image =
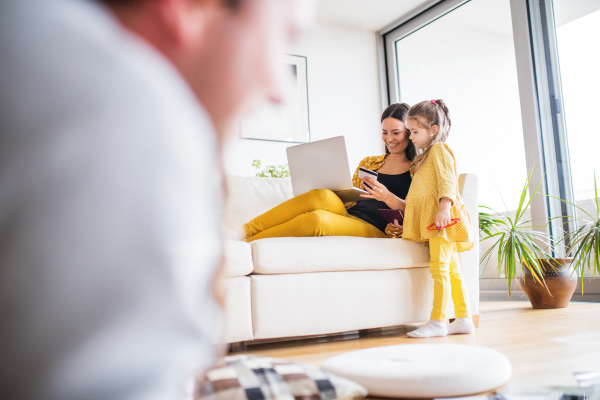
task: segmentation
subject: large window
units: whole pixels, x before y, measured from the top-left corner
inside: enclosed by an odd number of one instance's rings
[[[600,158],[597,153],[600,148],[600,129],[595,121],[600,103],[600,75],[597,70],[600,63],[600,0],[587,1],[575,0],[554,0],[552,4],[554,13],[556,43],[562,93],[562,104],[565,123],[565,138],[568,143],[568,149],[574,202],[594,217],[597,211],[594,202],[594,173],[600,180]],[[586,213],[578,209],[571,211],[582,219],[587,219]]]
[[[591,213],[596,211],[591,199],[594,197],[594,171],[600,177],[600,129],[596,123],[600,102],[600,1],[591,2],[555,0],[554,5],[558,51],[559,56],[564,108],[569,146],[573,190],[577,205]]]
[[[399,100],[411,105],[423,100],[440,98],[445,100],[451,112],[452,124],[449,142],[456,155],[460,171],[477,173],[479,177],[479,202],[500,211],[504,211],[501,194],[510,210],[516,209],[520,190],[527,173],[524,149],[509,0],[473,0],[399,39],[395,42]]]
[[[479,178],[479,203],[501,212],[514,212],[517,208],[520,195],[527,173],[522,124],[510,5],[510,0],[472,0],[446,9],[430,20],[402,28],[388,36],[395,58],[392,63],[395,75],[391,101],[401,101],[411,105],[420,101],[441,98],[446,102],[450,110],[452,122],[449,143],[456,156],[459,173],[466,172],[476,173]],[[492,277],[496,275],[495,265],[490,264],[484,273],[483,277]]]

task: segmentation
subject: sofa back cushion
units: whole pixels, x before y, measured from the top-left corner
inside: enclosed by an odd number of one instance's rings
[[[293,197],[291,181],[289,178],[270,178],[248,177],[235,176],[229,175],[227,178],[227,194],[226,219],[228,228],[232,229],[236,228],[281,203]]]

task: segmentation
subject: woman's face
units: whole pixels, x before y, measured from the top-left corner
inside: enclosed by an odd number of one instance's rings
[[[408,135],[404,123],[397,119],[390,117],[387,118],[382,121],[382,138],[388,150],[392,154],[403,154],[409,142]]]

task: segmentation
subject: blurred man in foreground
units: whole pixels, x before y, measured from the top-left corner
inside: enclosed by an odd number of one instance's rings
[[[265,96],[277,97],[278,57],[305,26],[313,2],[303,0],[64,0],[3,0],[0,4],[0,399],[179,399],[186,374],[206,368],[214,360],[219,311],[210,289],[221,254],[221,186],[218,145],[235,118]]]

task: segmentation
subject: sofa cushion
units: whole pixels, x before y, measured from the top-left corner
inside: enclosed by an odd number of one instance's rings
[[[347,271],[294,274],[266,275],[251,274],[250,278],[252,282],[252,323],[254,340],[328,334],[357,330],[408,324],[429,319],[433,300],[433,281],[428,268],[410,268],[379,271]],[[454,309],[451,300],[448,306],[448,317],[452,318]]]
[[[268,178],[232,176],[227,177],[227,190],[226,221],[227,225],[230,229],[234,229],[287,200],[293,197],[291,182],[289,178]]]
[[[404,268],[415,268],[428,266],[429,256],[429,250],[421,244],[395,239],[367,238],[333,236],[331,237],[294,237],[261,239],[251,242],[255,274],[285,274],[319,272],[346,271],[386,270]]]
[[[252,273],[254,268],[252,258],[252,250],[250,244],[242,241],[225,241],[224,248],[224,270],[223,272],[225,277],[239,277],[248,275]]]

